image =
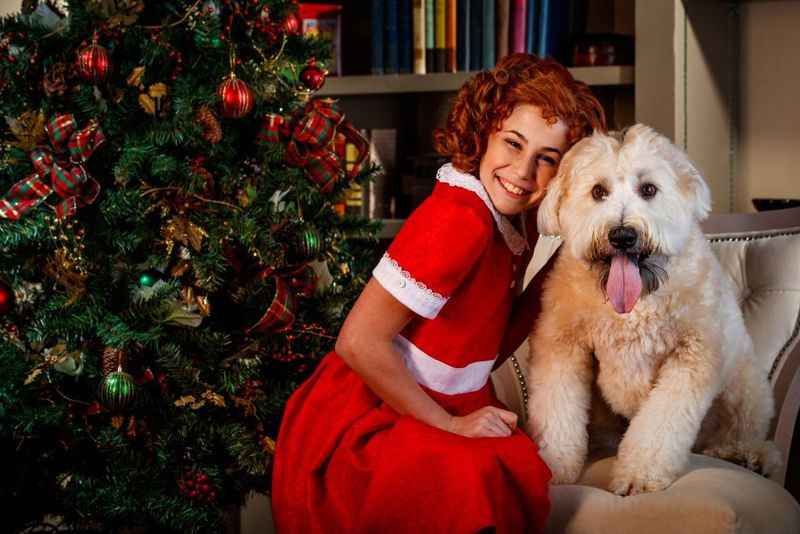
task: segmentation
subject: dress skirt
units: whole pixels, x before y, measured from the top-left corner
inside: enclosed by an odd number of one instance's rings
[[[289,399],[276,446],[272,485],[273,514],[278,533],[474,533],[486,530],[502,533],[541,532],[549,510],[548,483],[551,475],[534,442],[517,427],[510,437],[468,438],[429,426],[408,415],[401,416],[379,399],[334,351],[325,357],[315,372]],[[489,382],[479,391],[448,396],[425,390],[453,415],[464,415],[488,404],[505,408],[497,399]]]

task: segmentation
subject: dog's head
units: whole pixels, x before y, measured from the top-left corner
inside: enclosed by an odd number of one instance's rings
[[[564,240],[564,253],[588,262],[598,270],[602,287],[618,313],[630,312],[640,295],[655,291],[666,278],[666,268],[670,257],[678,254],[684,249],[690,232],[709,213],[711,201],[708,187],[685,153],[647,126],[638,124],[619,133],[609,135],[597,133],[580,141],[565,155],[538,211],[539,232],[546,235],[561,235]]]

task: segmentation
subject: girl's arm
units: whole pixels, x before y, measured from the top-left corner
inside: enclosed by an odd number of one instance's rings
[[[409,372],[392,344],[393,339],[414,316],[413,312],[397,300],[375,280],[371,278],[345,321],[336,344],[336,351],[373,391],[379,397],[400,414],[409,414],[421,421],[435,427],[469,437],[508,436],[516,424],[516,415],[512,412],[489,406],[463,417],[453,416],[446,411],[423,390]]]

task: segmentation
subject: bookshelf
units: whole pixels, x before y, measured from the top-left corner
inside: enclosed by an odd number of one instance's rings
[[[454,92],[476,72],[470,72],[411,74],[360,75],[327,78],[323,87],[318,91],[316,95],[334,97],[350,95],[366,95],[435,92]],[[600,66],[598,67],[573,67],[569,68],[573,76],[591,86],[619,86],[632,85],[634,81],[634,66]]]

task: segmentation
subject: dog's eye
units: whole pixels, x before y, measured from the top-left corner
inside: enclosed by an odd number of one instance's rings
[[[643,198],[647,199],[651,198],[655,196],[658,190],[654,184],[650,183],[646,183],[641,186],[640,192]]]
[[[598,184],[593,187],[592,191],[592,195],[594,199],[601,200],[607,196],[607,191],[602,185]]]

